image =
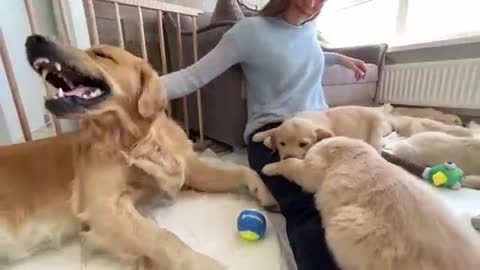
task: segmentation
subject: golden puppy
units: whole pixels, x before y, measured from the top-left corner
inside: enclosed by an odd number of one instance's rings
[[[304,112],[284,121],[281,125],[276,128],[255,134],[253,138],[254,142],[262,142],[274,151],[278,150],[280,159],[290,158],[291,157],[302,158],[309,149],[316,143],[326,138],[334,136],[346,136],[363,140],[370,144],[379,151],[381,150],[381,141],[382,137],[391,132],[391,127],[384,117],[381,111],[376,108],[363,107],[357,106],[343,106],[325,110],[321,112]]]
[[[451,114],[447,114],[437,110],[430,108],[415,108],[399,107],[395,107],[391,106],[391,114],[397,116],[407,116],[419,118],[424,118],[441,122],[445,124],[450,125],[463,126],[463,121],[459,116]]]
[[[401,136],[408,137],[418,133],[430,131],[438,131],[446,133],[454,136],[465,137],[472,137],[473,133],[471,129],[459,126],[453,125],[445,124],[441,122],[429,119],[406,116],[390,116],[389,119],[395,131]]]
[[[461,186],[477,189],[480,189],[480,138],[459,137],[450,135],[442,132],[423,132],[412,136],[404,140],[397,141],[389,145],[389,149],[395,156],[423,166],[431,166],[445,163],[446,162],[453,162],[464,171],[466,177]]]
[[[429,186],[402,169],[384,160],[374,148],[362,141],[343,137],[334,137],[318,143],[308,151],[304,160],[293,158],[264,166],[263,172],[268,175],[281,175],[303,187],[306,191],[315,193],[316,205],[321,214],[328,244],[341,270],[450,270],[456,269],[473,270],[480,269],[480,238],[471,226],[463,223],[446,207]]]
[[[26,44],[27,58],[33,69],[57,89],[56,95],[48,98],[45,104],[48,110],[58,117],[77,119],[80,123],[80,130],[74,133],[23,144],[0,147],[0,267],[9,261],[25,258],[42,249],[60,246],[65,240],[81,235],[87,244],[94,244],[124,260],[134,260],[158,270],[217,270],[225,268],[219,262],[190,248],[172,232],[158,226],[139,212],[137,207],[159,193],[166,193],[172,196],[183,186],[206,192],[234,192],[248,187],[263,205],[274,203],[258,175],[252,170],[244,166],[225,167],[204,161],[193,151],[191,142],[183,131],[173,120],[166,117],[162,109],[166,106],[165,93],[158,75],[147,62],[121,49],[109,46],[99,46],[83,50],[60,44],[41,36],[36,35],[28,38]],[[155,161],[145,165],[141,159]]]

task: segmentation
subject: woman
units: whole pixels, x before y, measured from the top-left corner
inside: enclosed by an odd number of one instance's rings
[[[201,87],[235,64],[241,64],[247,83],[247,92],[248,120],[244,137],[248,145],[248,156],[251,167],[259,173],[277,201],[286,220],[288,236],[299,270],[322,269],[337,269],[326,245],[319,215],[313,204],[313,196],[304,192],[294,184],[261,174],[261,169],[267,164],[276,161],[270,150],[260,143],[253,143],[250,138],[257,132],[276,127],[285,118],[301,111],[312,110],[323,110],[327,108],[322,87],[322,76],[325,65],[339,64],[353,70],[357,79],[364,78],[366,70],[365,62],[335,53],[323,53],[317,38],[315,26],[312,20],[320,13],[325,0],[271,0],[260,13],[260,16],[247,18],[239,22],[226,33],[216,47],[198,62],[188,68],[163,76],[169,99],[175,99],[186,95]]]

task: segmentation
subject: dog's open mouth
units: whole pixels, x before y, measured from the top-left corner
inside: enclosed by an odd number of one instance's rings
[[[109,91],[108,85],[102,80],[85,75],[78,71],[74,67],[43,57],[39,57],[33,61],[33,67],[43,78],[57,89],[56,93],[53,97],[49,97],[49,99],[72,99],[74,101],[83,105],[89,105],[94,104],[103,99],[103,98]]]

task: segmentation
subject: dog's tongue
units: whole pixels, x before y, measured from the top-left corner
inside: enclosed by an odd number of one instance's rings
[[[88,91],[94,90],[90,87],[80,86],[70,91],[66,92],[64,92],[65,96],[73,96],[82,97],[82,95]]]

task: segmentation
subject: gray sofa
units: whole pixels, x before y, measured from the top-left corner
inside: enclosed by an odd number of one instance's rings
[[[202,88],[201,92],[203,107],[204,133],[209,138],[233,146],[245,144],[242,137],[246,121],[246,103],[245,96],[242,92],[242,74],[240,66],[234,66]],[[369,46],[335,49],[325,48],[325,51],[335,51],[343,54],[361,59],[369,64],[366,80],[356,81],[352,72],[340,66],[334,66],[326,68],[323,80],[325,93],[327,101],[330,106],[349,105],[373,105],[378,88],[381,71],[383,67],[387,45],[382,44]],[[205,56],[216,45],[226,31],[233,25],[236,21],[222,21],[210,24],[211,13],[203,13],[198,19],[199,57]],[[176,32],[177,26],[175,17],[167,15],[164,22],[168,47],[169,71],[171,72],[179,69],[176,42]],[[192,18],[183,16],[181,20],[183,47],[186,65],[193,63],[192,34]],[[194,130],[198,130],[196,95],[190,95],[188,100],[190,127]],[[174,113],[181,117],[181,106],[174,104]]]

